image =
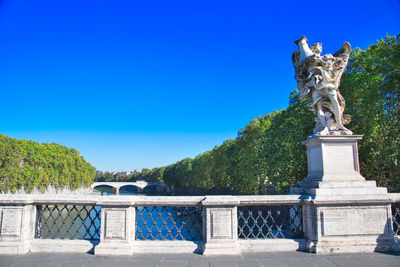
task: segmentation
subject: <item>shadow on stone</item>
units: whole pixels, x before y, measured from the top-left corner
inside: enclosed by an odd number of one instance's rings
[[[90,242],[93,246],[90,250],[86,252],[87,254],[94,255],[95,249],[95,248],[100,242],[100,240],[90,240]]]

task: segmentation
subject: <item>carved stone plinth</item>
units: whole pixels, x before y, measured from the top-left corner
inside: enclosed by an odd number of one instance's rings
[[[303,142],[307,147],[308,175],[304,181],[299,182],[299,186],[291,189],[291,193],[310,195],[311,203],[303,208],[304,233],[307,240],[307,249],[312,252],[323,253],[367,252],[378,251],[386,251],[391,250],[394,244],[391,220],[391,200],[386,188],[376,186],[375,181],[367,181],[360,175],[358,158],[357,141],[363,137],[354,135],[352,136],[315,136]]]
[[[34,206],[30,205],[24,206],[0,206],[0,254],[26,254],[29,250],[30,241],[34,238],[35,220],[36,210]]]
[[[101,232],[100,241],[99,245],[95,247],[95,255],[131,255],[133,252],[133,243],[135,240],[135,225],[131,222],[135,222],[135,207],[102,207],[101,226]]]
[[[237,210],[238,200],[229,201],[231,200],[221,201],[220,197],[209,196],[203,203],[203,220],[203,239],[205,243],[203,254],[205,255],[222,254],[238,254],[239,252],[237,238]]]

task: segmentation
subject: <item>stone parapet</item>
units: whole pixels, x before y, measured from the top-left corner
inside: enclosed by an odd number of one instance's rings
[[[168,253],[172,252],[214,254],[237,254],[243,252],[285,251],[306,250],[318,253],[327,253],[358,252],[376,250],[385,251],[398,248],[393,239],[390,204],[396,202],[400,202],[400,194],[386,194],[372,195],[360,194],[335,197],[328,195],[310,195],[304,194],[252,196],[190,196],[186,197],[114,196],[75,196],[49,195],[0,195],[0,254],[21,254],[29,252],[93,252],[99,255],[132,255],[136,253]],[[36,219],[36,209],[37,205],[84,205],[101,207],[100,241],[54,239],[35,239]],[[202,211],[202,238],[198,241],[172,240],[139,240],[135,238],[137,207],[148,206],[200,207]],[[286,239],[278,238],[238,238],[238,209],[247,206],[266,206],[273,207],[292,206],[301,207],[304,236]],[[259,215],[254,214],[254,219]]]

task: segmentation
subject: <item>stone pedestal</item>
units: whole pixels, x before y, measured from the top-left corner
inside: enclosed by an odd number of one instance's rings
[[[131,255],[133,252],[133,243],[135,239],[135,218],[135,207],[113,207],[105,206],[107,207],[102,207],[100,241],[99,245],[95,247],[95,255]]]
[[[307,248],[310,252],[323,253],[332,253],[386,251],[391,250],[394,243],[391,221],[391,199],[386,188],[376,186],[375,181],[368,181],[360,174],[358,157],[357,142],[362,136],[352,135],[354,136],[315,136],[303,142],[307,147],[308,175],[304,181],[299,182],[299,186],[291,189],[292,194],[309,194],[312,200],[311,204],[304,206],[303,211],[304,232],[307,239]]]
[[[205,201],[203,201],[203,239],[205,244],[203,254],[206,255],[237,254],[239,253],[237,238],[238,234],[237,229],[237,206],[239,202],[236,200],[232,200],[226,199],[222,202],[220,197],[212,196],[207,196]]]

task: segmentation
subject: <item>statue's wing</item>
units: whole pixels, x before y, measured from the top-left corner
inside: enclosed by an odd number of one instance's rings
[[[339,50],[335,53],[332,55],[335,57],[348,58],[350,54],[351,50],[351,47],[350,43],[346,42],[342,44],[342,46],[340,50]]]
[[[300,58],[300,54],[299,50],[297,50],[293,52],[292,57],[292,61],[294,66],[296,66],[296,65],[298,62]]]
[[[338,80],[337,83],[338,88],[340,85],[341,77],[343,73],[346,68],[350,54],[351,50],[351,47],[349,43],[347,42],[345,42],[340,50],[339,50],[334,54],[332,55],[336,58],[335,63],[333,69],[334,72],[336,72],[336,76]]]

